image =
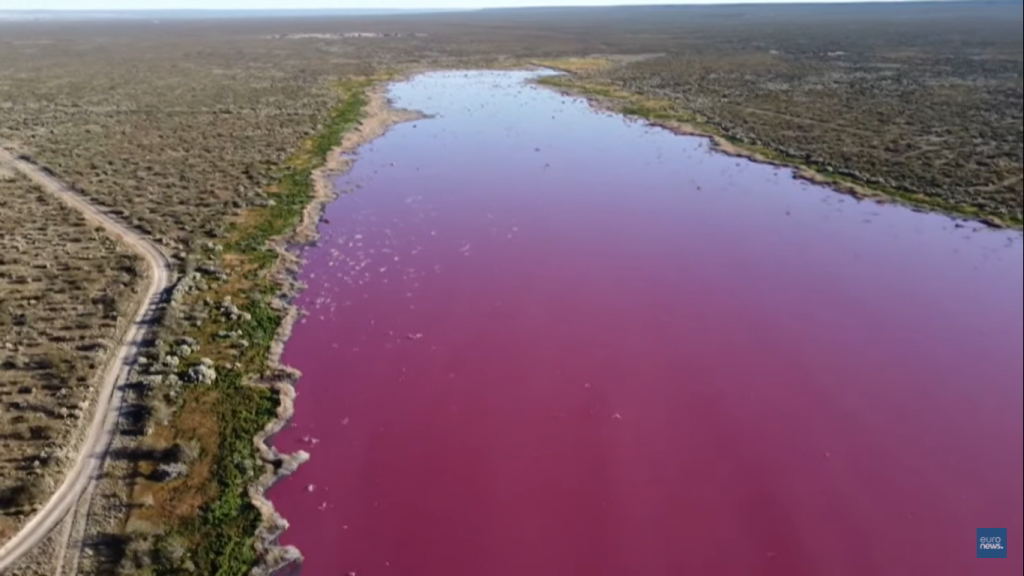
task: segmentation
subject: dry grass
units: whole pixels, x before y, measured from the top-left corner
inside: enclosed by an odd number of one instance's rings
[[[74,454],[77,433],[90,412],[94,394],[93,380],[102,370],[119,333],[125,328],[137,299],[142,271],[137,258],[58,200],[22,178],[9,173],[0,183],[0,380],[0,521],[7,532],[25,518],[61,481],[63,468]]]
[[[614,64],[611,59],[603,57],[578,57],[574,58],[542,59],[535,60],[539,65],[581,76],[591,75],[609,69]]]
[[[138,522],[144,522],[155,526],[176,524],[195,517],[203,503],[210,497],[213,487],[211,480],[213,463],[219,441],[219,430],[216,424],[216,410],[217,396],[215,392],[204,393],[191,397],[180,417],[174,422],[174,426],[166,425],[159,426],[140,443],[144,448],[160,450],[173,445],[178,438],[187,438],[193,440],[199,451],[199,456],[191,466],[191,472],[185,479],[169,484],[142,481],[137,484],[132,498],[136,502],[146,502],[145,506],[134,513],[131,518]],[[144,475],[151,473],[154,467],[151,463],[143,463],[139,470]]]

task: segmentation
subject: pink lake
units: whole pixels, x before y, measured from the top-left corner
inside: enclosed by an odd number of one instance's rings
[[[713,153],[707,143],[592,110],[585,102],[529,85],[530,71],[423,74],[391,88],[396,105],[434,115],[397,128],[360,150],[354,169],[336,183],[345,194],[327,208],[318,245],[306,250],[300,306],[308,313],[287,345],[284,360],[302,371],[295,421],[274,440],[280,449],[310,451],[311,460],[270,493],[291,526],[281,540],[304,551],[303,576],[984,576],[1021,575],[1024,495],[1024,255],[1020,232],[993,231],[900,207],[861,202],[794,179],[790,172]],[[977,560],[977,528],[1009,528],[1008,560]]]

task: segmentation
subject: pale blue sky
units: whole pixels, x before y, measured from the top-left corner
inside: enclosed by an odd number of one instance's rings
[[[473,8],[556,5],[561,6],[610,5],[630,5],[748,2],[766,3],[779,0],[698,0],[694,1],[646,0],[0,0],[0,9],[36,9],[40,10],[91,9],[111,10],[117,9],[283,9],[410,8]],[[824,1],[820,0],[787,0],[791,1]]]

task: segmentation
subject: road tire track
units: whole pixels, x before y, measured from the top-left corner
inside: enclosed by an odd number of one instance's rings
[[[148,268],[148,280],[138,309],[124,335],[116,354],[111,357],[100,381],[93,420],[84,432],[85,438],[73,467],[68,471],[63,482],[47,502],[20,531],[0,547],[0,574],[5,572],[43,541],[76,508],[85,493],[91,493],[99,478],[110,445],[116,431],[123,399],[123,387],[138,356],[143,338],[156,317],[173,274],[170,260],[157,245],[115,218],[57,179],[47,170],[0,147],[0,164],[10,165],[47,192],[56,196],[91,222],[104,228],[106,232],[144,259]],[[63,555],[64,542],[58,552]]]

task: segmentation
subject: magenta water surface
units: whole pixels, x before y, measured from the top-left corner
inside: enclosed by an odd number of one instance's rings
[[[396,128],[360,151],[354,170],[336,184],[348,193],[328,207],[319,245],[306,251],[300,306],[308,313],[288,343],[284,361],[302,370],[295,422],[275,440],[281,450],[307,450],[313,458],[270,494],[291,525],[282,541],[302,548],[305,576],[747,576],[946,576],[1022,574],[1022,424],[1024,261],[1020,233],[990,231],[902,208],[857,201],[793,179],[789,172],[712,153],[707,143],[592,111],[585,102],[527,85],[528,72],[430,73],[392,87],[395,104],[436,116]],[[976,560],[976,529],[1009,528],[1009,560]]]

